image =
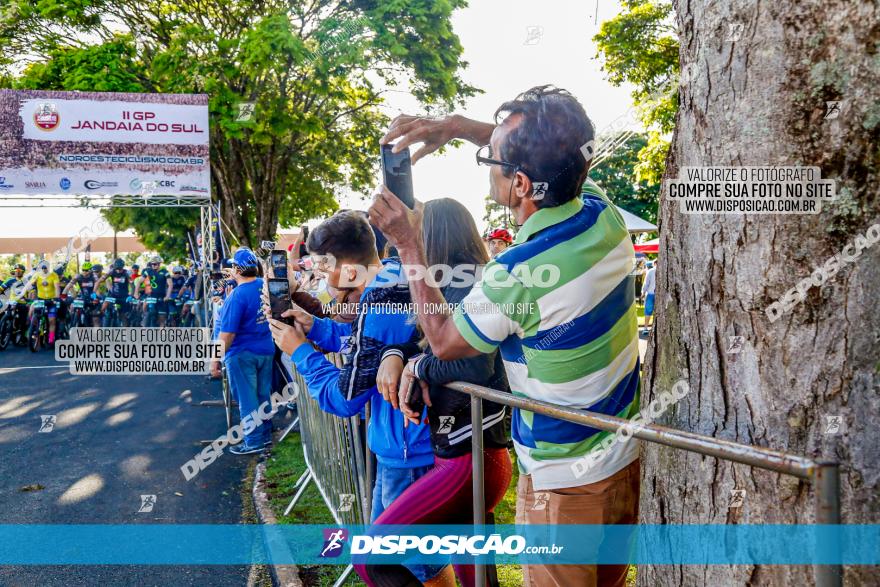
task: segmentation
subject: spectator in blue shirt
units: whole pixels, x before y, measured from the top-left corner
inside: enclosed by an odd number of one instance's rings
[[[376,386],[376,376],[384,348],[389,345],[406,343],[416,335],[416,328],[408,309],[410,298],[408,284],[402,267],[397,258],[380,259],[374,234],[364,214],[357,211],[343,211],[323,222],[308,238],[309,254],[335,259],[331,266],[317,264],[340,301],[358,296],[357,316],[352,324],[314,317],[297,307],[282,316],[293,316],[296,325],[270,320],[279,348],[288,354],[307,384],[307,391],[323,410],[341,417],[350,417],[361,413],[368,402],[371,406],[371,416],[367,433],[369,446],[377,460],[376,484],[373,489],[371,516],[373,521],[415,481],[431,469],[434,461],[430,441],[430,432],[427,426],[405,426],[403,414],[382,398]],[[445,565],[420,565],[407,566],[420,581],[425,582],[437,577]],[[331,352],[343,354],[343,367],[336,367],[309,343]]]
[[[232,394],[238,403],[241,419],[255,411],[262,403],[270,401],[272,378],[272,367],[275,348],[266,318],[261,307],[262,278],[258,278],[258,260],[250,249],[240,248],[234,255],[232,263],[232,276],[237,285],[225,300],[221,314],[220,339],[224,344],[224,361]],[[230,449],[230,453],[242,455],[260,452],[267,448],[271,440],[271,421],[265,421],[245,436],[244,441]]]

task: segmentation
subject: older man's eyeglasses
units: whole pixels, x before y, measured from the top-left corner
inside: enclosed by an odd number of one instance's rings
[[[484,145],[477,150],[476,159],[478,165],[494,166],[493,165],[505,167],[514,170],[514,172],[521,172],[532,181],[535,181],[531,174],[518,164],[494,158],[494,154],[491,145]]]
[[[507,167],[513,169],[518,167],[516,164],[494,158],[492,146],[487,144],[479,148],[476,154],[476,160],[478,165],[494,166],[492,165]]]

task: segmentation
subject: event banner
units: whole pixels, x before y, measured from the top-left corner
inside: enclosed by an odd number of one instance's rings
[[[12,195],[197,195],[210,193],[208,100],[206,95],[112,93],[16,90],[0,90],[0,198]]]

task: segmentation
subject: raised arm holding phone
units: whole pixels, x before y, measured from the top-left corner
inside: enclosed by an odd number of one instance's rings
[[[442,293],[423,278],[412,278],[410,288],[420,324],[436,358],[452,360],[500,350],[512,391],[532,398],[627,418],[637,415],[639,404],[639,359],[634,289],[629,281],[634,259],[632,243],[622,217],[600,189],[587,178],[592,156],[586,147],[594,138],[593,126],[579,102],[566,91],[540,85],[501,105],[494,115],[498,125],[479,123],[456,115],[437,120],[398,116],[382,140],[400,150],[420,141],[423,145],[412,157],[413,163],[457,137],[478,145],[476,164],[489,166],[490,199],[508,208],[519,229],[513,244],[486,265],[482,277],[453,314],[425,314],[424,308],[445,302]],[[523,473],[518,481],[517,523],[635,524],[638,518],[639,468],[637,443],[615,443],[600,461],[582,464],[593,448],[608,437],[608,433],[543,416],[514,410],[513,441]],[[417,201],[411,210],[385,186],[379,186],[368,215],[397,249],[404,265],[427,265],[421,231],[423,207]],[[623,585],[626,565],[526,565],[524,571],[526,585]],[[555,270],[555,281],[549,285],[518,279],[514,272],[535,271],[544,266]],[[536,491],[552,495],[546,508],[535,509]]]

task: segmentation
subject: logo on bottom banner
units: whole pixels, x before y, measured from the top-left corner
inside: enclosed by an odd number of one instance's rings
[[[336,528],[334,529],[323,529],[324,539],[323,546],[319,556],[322,558],[338,558],[343,551],[343,546],[348,537],[348,529]]]

